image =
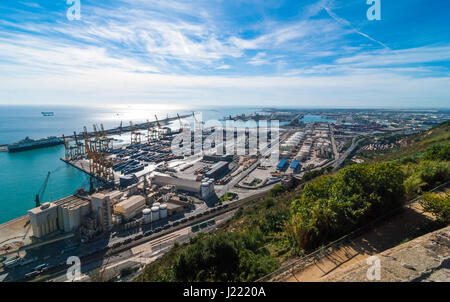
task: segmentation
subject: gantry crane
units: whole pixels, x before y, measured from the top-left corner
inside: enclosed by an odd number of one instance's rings
[[[180,124],[180,131],[184,131],[186,129],[184,124],[182,122],[181,118],[177,112],[177,116]]]
[[[195,113],[193,110],[192,114],[194,119],[197,124],[201,124],[202,125],[206,123],[202,120],[203,121],[198,121],[195,115]]]
[[[101,127],[102,139],[101,138],[103,145],[103,149],[101,150],[108,150],[113,149],[112,140],[110,137],[109,139],[104,128],[102,123],[100,126]]]
[[[138,144],[142,143],[141,142],[141,133],[136,131],[132,122],[131,120],[130,122],[131,140],[131,145]]]
[[[35,203],[36,207],[39,207],[40,205],[40,203],[43,199],[44,194],[48,184],[49,178],[51,174],[51,172],[49,171],[44,181],[44,182],[39,191],[36,195],[35,199]]]
[[[65,159],[68,160],[72,160],[77,154],[77,147],[75,146],[70,145],[69,141],[67,139],[63,133],[62,138],[64,143],[65,149]]]
[[[78,136],[76,132],[74,130],[74,136],[76,147],[77,148],[76,155],[79,156],[85,154],[86,152],[83,147],[84,145],[80,142],[78,140]]]
[[[100,150],[92,150],[90,146],[92,142],[86,129],[85,131],[85,146],[88,157],[89,163],[89,174],[94,177],[101,180],[108,181],[114,181],[114,174],[112,168],[112,163],[106,159]]]
[[[95,137],[94,140],[94,150],[97,151],[102,151],[102,143],[101,139],[100,134],[97,130],[97,128],[95,124],[94,123],[93,128]]]
[[[152,127],[150,122],[151,121],[147,120],[148,139],[149,143],[151,140],[155,140],[159,139],[158,130],[154,127]]]

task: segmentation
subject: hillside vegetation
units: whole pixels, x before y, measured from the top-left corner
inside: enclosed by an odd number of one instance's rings
[[[143,275],[136,280],[155,281],[253,281],[276,269],[286,259],[305,254],[371,221],[392,209],[397,208],[409,200],[438,185],[450,180],[450,142],[449,121],[439,126],[423,133],[404,138],[405,142],[404,147],[378,156],[368,163],[349,165],[334,173],[325,170],[307,175],[301,184],[289,192],[278,184],[266,196],[239,209],[233,218],[213,234],[201,234],[191,240],[190,244],[177,245],[168,253],[153,263],[147,266]],[[425,209],[439,218],[442,223],[448,223],[450,205],[448,195],[442,196],[426,194],[423,203]]]

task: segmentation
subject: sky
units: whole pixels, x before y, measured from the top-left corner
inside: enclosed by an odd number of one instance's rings
[[[367,11],[371,6],[364,0],[259,0],[184,1],[164,0],[80,0],[80,20],[69,20],[67,12],[76,0],[0,0],[0,104],[57,104],[61,105],[86,104],[176,104],[210,106],[245,106],[341,107],[448,108],[450,103],[450,0],[381,0],[381,20],[368,20]]]

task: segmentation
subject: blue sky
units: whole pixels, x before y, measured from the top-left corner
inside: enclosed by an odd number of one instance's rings
[[[369,21],[365,15],[369,7],[364,0],[224,1],[122,0],[100,1],[81,0],[81,20],[69,21],[65,14],[69,6],[65,0],[0,0],[0,104],[62,104],[161,103],[207,105],[224,105],[354,107],[449,107],[450,91],[450,2],[445,0],[381,0],[381,21]]]

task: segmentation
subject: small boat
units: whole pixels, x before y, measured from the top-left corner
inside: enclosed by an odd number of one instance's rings
[[[42,112],[40,113],[44,116],[54,116],[54,112]]]

